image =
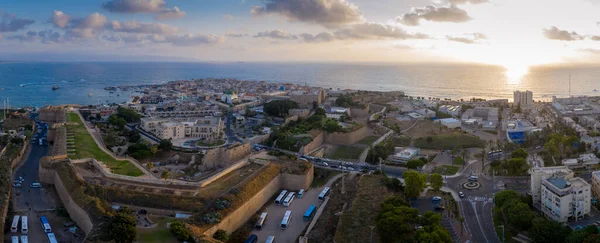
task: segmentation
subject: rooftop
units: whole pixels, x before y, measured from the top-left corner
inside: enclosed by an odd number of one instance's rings
[[[547,178],[548,183],[549,182],[556,187],[560,189],[563,189],[570,186],[570,183],[563,178],[559,177],[549,177],[551,178]]]

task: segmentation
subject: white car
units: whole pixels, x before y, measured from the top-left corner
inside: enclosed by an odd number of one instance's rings
[[[434,196],[433,198],[432,196],[432,201],[441,201],[442,198],[438,196]]]
[[[12,185],[16,188],[20,188],[22,185],[20,183],[16,183]]]
[[[354,171],[354,168],[352,167],[347,167],[348,170],[353,171]]]
[[[465,196],[463,192],[460,192],[458,193],[460,198],[464,198]]]

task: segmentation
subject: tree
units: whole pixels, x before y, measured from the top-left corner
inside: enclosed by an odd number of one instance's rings
[[[515,199],[519,199],[521,195],[517,192],[513,190],[504,190],[495,194],[494,199],[494,205],[500,208],[507,204],[511,201]]]
[[[119,210],[115,216],[113,216],[110,222],[110,226],[109,233],[117,243],[130,243],[135,241],[137,236],[136,226],[137,222],[135,218],[131,215],[131,211],[127,208]]]
[[[153,155],[154,158],[155,156],[155,155],[158,151],[158,146],[156,145],[152,145],[150,148],[150,150]]]
[[[170,232],[180,241],[192,241],[193,237],[191,231],[185,227],[185,225],[181,222],[177,220],[174,220],[170,225]]]
[[[443,185],[443,179],[442,175],[435,173],[430,175],[430,182],[431,186],[435,191],[439,191],[440,189]]]
[[[229,236],[227,232],[225,230],[219,229],[213,234],[213,238],[224,242],[227,242],[229,238]]]
[[[153,169],[154,168],[154,164],[152,162],[148,162],[150,163],[147,163],[146,167],[149,169]]]
[[[428,226],[417,230],[415,237],[415,241],[421,243],[451,243],[452,239],[448,231],[437,224],[436,226]]]
[[[409,239],[411,238],[410,234],[414,231],[414,226],[418,221],[418,209],[405,206],[398,206],[400,207],[395,207],[379,215],[378,215],[376,224],[378,232],[381,237],[383,242],[395,242],[399,241],[403,239]]]
[[[127,123],[125,119],[122,118],[115,114],[114,114],[110,116],[108,120],[108,123],[114,126],[120,128],[118,129],[123,129]]]
[[[404,172],[403,175],[405,182],[405,195],[409,198],[417,198],[424,189],[426,180],[426,175],[424,175],[418,172],[409,170]]]
[[[511,158],[520,158],[527,159],[528,155],[528,153],[522,148],[520,148],[511,153]]]
[[[326,114],[326,113],[325,109],[321,108],[317,108],[315,111],[315,114],[313,115],[321,116],[325,116]]]
[[[588,237],[589,233],[584,230],[577,230],[570,232],[566,239],[566,243],[579,243],[584,242],[584,240]]]
[[[161,174],[161,178],[165,180],[167,180],[170,176],[170,172],[168,170],[164,170]]]
[[[172,149],[173,145],[171,141],[169,140],[164,139],[160,141],[158,148],[161,150],[170,151]]]
[[[406,163],[406,166],[411,169],[417,169],[425,165],[425,162],[421,160],[417,159],[418,160],[411,160]]]
[[[555,242],[565,242],[566,238],[569,233],[570,229],[569,229],[562,225],[562,223],[548,220],[544,218],[538,217],[533,219],[532,226],[529,232],[529,237],[534,243]]]
[[[284,117],[288,115],[289,110],[292,109],[298,108],[298,104],[296,102],[289,100],[275,100],[268,103],[264,104],[263,108],[264,112],[272,116]]]
[[[524,203],[519,199],[514,199],[502,208],[505,213],[508,223],[514,227],[521,230],[525,230],[529,229],[532,225],[532,221],[533,215],[528,205]]]
[[[117,114],[120,118],[124,119],[127,123],[131,123],[138,122],[140,121],[141,115],[136,112],[135,110],[123,107],[118,107],[117,110]]]
[[[511,159],[507,161],[507,164],[509,175],[514,175],[512,176],[524,174],[527,170],[529,166],[528,165],[525,159],[521,158],[511,158]]]

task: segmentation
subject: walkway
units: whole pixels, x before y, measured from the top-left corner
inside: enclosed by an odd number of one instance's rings
[[[394,133],[394,131],[389,129],[389,128],[379,125],[381,124],[376,124],[378,125],[389,130],[388,132],[379,138],[370,145],[371,146],[366,147],[360,155],[357,161],[359,163],[364,163],[368,155],[370,148],[375,146],[382,142]],[[419,121],[415,121],[411,126],[401,131],[401,133],[404,133],[408,131],[414,127],[418,122]]]
[[[116,156],[104,146],[103,142],[97,137],[101,136],[96,131],[91,129],[83,117],[77,109],[75,112],[79,117],[84,125],[86,129],[93,139],[98,147],[104,152],[112,157],[117,160],[127,160],[143,172],[148,177],[160,179],[160,178],[152,173],[138,162],[130,158],[125,157],[125,158],[118,157]]]

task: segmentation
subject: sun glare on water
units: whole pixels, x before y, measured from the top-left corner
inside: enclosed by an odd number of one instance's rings
[[[505,75],[507,79],[508,84],[518,84],[520,83],[522,78],[529,72],[529,67],[526,65],[505,65],[506,71],[505,70]]]

